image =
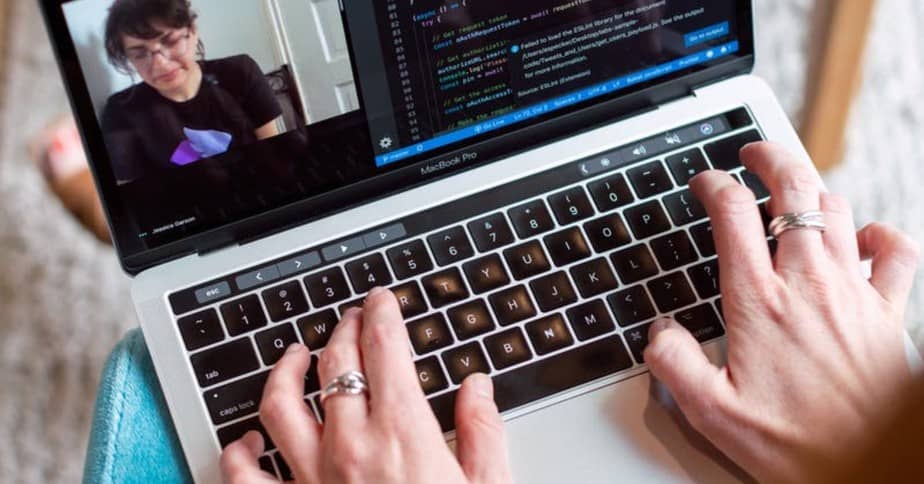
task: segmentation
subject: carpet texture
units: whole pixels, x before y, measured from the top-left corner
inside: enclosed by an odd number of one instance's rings
[[[27,139],[54,116],[67,109],[67,102],[35,1],[9,1],[12,10],[11,35],[5,60],[0,56],[0,294],[0,425],[11,442],[0,446],[0,481],[10,483],[78,482],[89,432],[88,426],[99,376],[107,355],[123,333],[136,325],[129,299],[129,282],[109,249],[97,243],[76,225],[48,192],[27,158]],[[853,199],[859,223],[882,219],[900,226],[924,242],[924,135],[924,37],[924,2],[913,0],[882,0],[877,15],[864,85],[849,131],[849,144],[844,165],[825,176],[831,189]],[[788,113],[797,120],[802,101],[809,39],[805,28],[813,12],[811,0],[774,0],[758,2],[760,52],[758,73],[775,87]],[[918,342],[922,341],[920,322],[924,313],[924,284],[917,284],[907,321]]]

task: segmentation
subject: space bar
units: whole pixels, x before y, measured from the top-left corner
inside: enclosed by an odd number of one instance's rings
[[[633,364],[620,336],[616,335],[596,341],[561,354],[493,377],[495,389],[495,400],[501,412],[507,411],[602,377],[630,368]],[[454,413],[455,409],[456,391],[432,398],[430,403],[444,433],[455,429]]]

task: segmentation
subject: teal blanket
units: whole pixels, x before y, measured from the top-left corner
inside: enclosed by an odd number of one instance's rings
[[[191,483],[192,479],[171,420],[151,359],[140,330],[136,329],[129,332],[113,351],[104,369],[98,394],[84,471],[84,483],[92,484],[129,483]]]

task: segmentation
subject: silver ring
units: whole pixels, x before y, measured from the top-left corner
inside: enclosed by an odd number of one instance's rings
[[[782,234],[790,230],[801,229],[809,229],[824,233],[828,229],[824,221],[824,214],[816,210],[797,213],[788,213],[775,218],[771,222],[768,228],[771,235],[774,239],[779,239]]]
[[[358,371],[350,371],[335,378],[329,382],[320,394],[320,401],[322,406],[329,397],[337,395],[349,395],[353,396],[368,393],[368,384],[365,375]]]

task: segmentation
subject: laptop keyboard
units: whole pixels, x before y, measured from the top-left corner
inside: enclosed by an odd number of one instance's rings
[[[171,305],[218,442],[223,447],[252,429],[264,433],[269,453],[260,464],[283,478],[288,471],[258,419],[257,412],[268,373],[291,343],[302,342],[315,353],[304,391],[307,403],[324,419],[317,397],[320,386],[315,366],[344,310],[362,304],[362,296],[376,285],[392,288],[405,316],[420,383],[444,431],[452,431],[456,390],[465,377],[475,372],[489,373],[494,378],[496,402],[504,412],[642,365],[649,324],[660,315],[672,315],[703,343],[723,335],[718,268],[709,220],[686,184],[698,173],[713,168],[729,171],[764,201],[769,194],[757,178],[742,169],[737,153],[742,145],[762,138],[743,108],[504,186],[391,223],[379,230],[347,237],[342,242],[288,256],[275,262],[169,295]]]

